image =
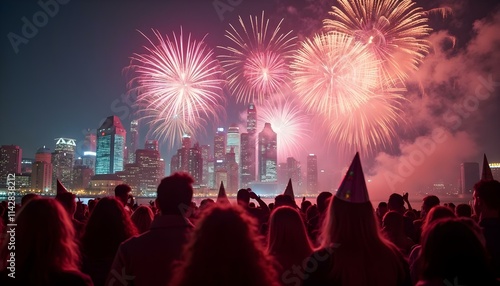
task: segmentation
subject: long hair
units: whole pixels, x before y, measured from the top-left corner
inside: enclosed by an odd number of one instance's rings
[[[152,222],[154,218],[154,216],[153,212],[150,207],[140,205],[134,212],[131,216],[131,219],[136,227],[137,227],[138,232],[141,234],[149,230]]]
[[[99,200],[94,209],[87,223],[84,234],[81,241],[83,254],[87,257],[98,258],[105,258],[114,257],[120,244],[124,241],[132,236],[137,234],[137,229],[131,220],[122,203],[113,197],[107,197]]]
[[[263,245],[259,238],[255,220],[247,215],[242,207],[223,204],[216,204],[204,211],[193,231],[189,240],[184,249],[182,260],[178,265],[170,285],[178,286],[183,285],[243,285],[254,286],[279,285],[276,279],[276,273],[273,267],[272,259],[266,255]]]
[[[401,255],[395,246],[383,237],[380,233],[377,219],[371,202],[361,203],[350,203],[334,197],[331,202],[324,223],[321,238],[321,248],[335,247],[333,254],[333,267],[330,271],[330,278],[344,285],[372,285],[389,286],[398,284],[398,278],[404,277],[404,267]]]
[[[431,280],[438,279],[442,281],[446,279],[452,283],[456,280],[461,285],[494,285],[495,280],[490,267],[485,247],[477,231],[468,224],[472,223],[462,219],[450,218],[436,220],[425,229],[422,238],[422,250],[421,254],[422,264],[422,279],[427,280]]]
[[[306,231],[301,215],[296,209],[287,206],[283,206],[273,210],[271,215],[268,236],[268,253],[274,256],[282,268],[283,269],[289,269],[293,265],[301,265],[304,260],[312,254],[313,248]]]
[[[16,277],[21,277],[25,280],[27,284],[36,285],[47,285],[51,274],[56,272],[71,271],[78,271],[80,259],[78,246],[75,242],[75,232],[70,218],[67,212],[59,202],[53,199],[43,199],[42,198],[32,200],[23,207],[18,214],[16,220],[17,227],[15,235],[16,239],[15,243],[16,249],[15,264],[16,262]],[[0,271],[4,271],[8,265],[7,260],[11,254],[8,245],[9,238],[3,242],[0,252]]]

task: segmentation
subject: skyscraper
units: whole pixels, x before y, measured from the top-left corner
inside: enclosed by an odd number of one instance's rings
[[[124,166],[124,151],[126,139],[126,132],[120,120],[117,116],[109,116],[97,131],[96,170],[96,174],[112,174],[118,171],[122,171]]]
[[[235,154],[236,162],[236,163],[240,164],[240,138],[239,129],[240,128],[235,125],[233,125],[228,128],[227,136],[226,153],[226,154],[230,152],[231,149],[233,149]]]
[[[317,193],[318,191],[318,171],[317,156],[314,154],[309,154],[307,158],[307,192],[311,194],[312,193]]]
[[[19,146],[13,145],[2,145],[0,148],[0,187],[6,187],[7,183],[7,178],[8,174],[17,173],[21,173],[21,166],[22,150]]]
[[[45,147],[39,148],[35,156],[35,160],[32,167],[31,184],[31,188],[35,190],[47,193],[51,189],[52,183],[52,157],[50,149]]]
[[[145,144],[145,148],[144,149],[150,150],[154,150],[159,152],[159,147],[158,140],[146,140]]]
[[[238,164],[235,159],[235,153],[233,148],[232,147],[226,155],[226,162],[227,180],[227,184],[226,186],[228,193],[236,194],[239,188],[239,168]]]
[[[247,132],[251,134],[255,134],[256,133],[257,125],[257,111],[255,105],[252,103],[250,103],[248,108],[247,111]]]
[[[225,164],[226,144],[226,135],[224,131],[224,128],[217,128],[217,131],[214,138],[214,162],[215,172],[216,170],[225,168]]]
[[[31,173],[32,171],[32,167],[34,160],[35,159],[27,158],[22,158],[21,163],[21,173]]]
[[[259,178],[261,182],[277,182],[277,134],[273,131],[270,123],[265,123],[263,130],[259,133],[258,138],[258,150]]]
[[[200,148],[198,143],[196,143],[193,147],[189,148],[188,157],[188,173],[192,176],[194,180],[194,184],[198,184],[197,185],[201,184],[203,176],[203,164],[202,153],[201,148]]]
[[[53,189],[55,189],[57,180],[58,178],[62,184],[68,188],[73,188],[72,184],[73,180],[73,168],[75,159],[76,141],[75,139],[65,138],[55,138],[56,143],[54,151],[52,154],[52,174],[53,178],[52,179]]]
[[[211,159],[210,152],[210,145],[201,145],[202,165],[202,179],[201,184],[207,186],[209,182],[209,172],[208,168],[209,160]]]
[[[302,180],[301,165],[299,161],[298,161],[293,157],[289,157],[288,156],[286,165],[287,173],[287,177],[292,179],[293,184],[295,189],[296,189],[296,192],[301,192],[302,190],[302,184],[303,184]]]
[[[252,135],[248,133],[241,133],[241,155],[240,163],[241,186],[248,189],[250,182],[255,181],[255,167],[254,160],[252,160],[255,156],[254,148],[251,148],[251,141]]]
[[[472,195],[473,189],[474,184],[478,182],[480,180],[479,163],[475,162],[465,162],[461,164],[460,180],[461,184],[461,193],[465,195]]]
[[[246,188],[250,186],[250,182],[256,181],[256,137],[257,115],[257,111],[254,104],[251,102],[247,110],[247,133],[242,133],[240,139],[240,165],[241,187]]]
[[[85,132],[85,140],[83,146],[83,151],[86,152],[84,151],[96,152],[96,135],[91,129],[87,129]]]
[[[138,139],[139,134],[138,133],[138,120],[133,120],[131,121],[130,132],[130,146],[128,149],[129,156],[128,157],[128,163],[134,163],[135,161],[135,153],[139,146]]]
[[[154,150],[150,148],[136,150],[136,162],[140,169],[139,174],[140,174],[137,180],[138,184],[139,191],[144,192],[155,192],[160,181],[164,177],[165,169],[165,163],[161,158],[160,154],[158,150]]]

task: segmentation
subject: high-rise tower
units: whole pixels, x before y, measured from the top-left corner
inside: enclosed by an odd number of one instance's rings
[[[56,180],[59,179],[63,185],[69,188],[73,188],[72,184],[73,178],[73,168],[75,159],[76,141],[75,139],[65,138],[56,138],[56,143],[54,152],[52,154],[52,177],[53,175],[52,182],[54,190],[56,185]]]
[[[263,130],[259,133],[258,138],[258,145],[259,169],[258,167],[259,180],[262,182],[277,182],[277,134],[273,131],[270,123],[265,123]]]
[[[124,167],[124,153],[126,138],[126,132],[120,120],[117,116],[109,116],[97,131],[96,170],[96,174],[114,174],[115,172],[122,171]]]
[[[318,191],[318,171],[317,156],[314,154],[309,154],[307,158],[307,192],[310,193],[317,193]]]

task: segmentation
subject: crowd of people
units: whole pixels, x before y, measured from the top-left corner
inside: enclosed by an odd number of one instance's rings
[[[86,205],[76,200],[75,195],[63,189],[62,184],[55,199],[45,198],[32,194],[23,197],[16,216],[15,251],[15,279],[9,266],[12,251],[8,246],[6,204],[2,202],[0,226],[2,232],[0,254],[0,285],[170,285],[174,286],[201,285],[246,285],[250,286],[283,285],[378,285],[382,286],[411,285],[425,286],[442,285],[500,285],[500,183],[492,179],[483,179],[474,186],[473,205],[441,204],[439,198],[431,195],[424,198],[420,211],[413,209],[407,195],[394,194],[374,208],[369,198],[358,155],[356,156],[336,194],[321,192],[314,203],[304,199],[299,207],[293,197],[286,193],[275,198],[275,202],[268,205],[249,189],[240,189],[237,194],[237,204],[231,204],[227,199],[219,198],[216,202],[205,198],[198,207],[193,202],[193,180],[187,173],[176,173],[163,179],[159,185],[154,203],[138,206],[130,199],[130,187],[122,184],[116,187],[115,196],[91,200]]]

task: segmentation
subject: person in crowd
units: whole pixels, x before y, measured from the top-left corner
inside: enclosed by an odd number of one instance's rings
[[[438,197],[434,195],[430,195],[425,197],[424,196],[421,208],[421,218],[416,220],[413,222],[415,231],[415,242],[418,243],[420,242],[420,238],[423,224],[427,215],[432,208],[440,205],[440,201]]]
[[[93,208],[94,210],[96,204],[98,201],[98,199],[90,199],[88,202],[88,207],[89,215],[88,213],[89,217],[93,211]]]
[[[332,200],[325,218],[321,236],[321,246],[319,250],[315,251],[303,268],[294,272],[297,276],[301,275],[305,277],[304,286],[312,285],[316,286],[327,285],[378,285],[382,286],[411,285],[408,267],[404,258],[396,247],[382,236],[379,230],[375,212],[369,199],[358,153],[354,159],[341,185]],[[307,267],[308,265],[318,265],[314,268]]]
[[[88,221],[81,241],[82,257],[83,258],[82,271],[87,274],[92,278],[94,285],[104,285],[112,263],[119,246],[122,242],[137,234],[137,230],[130,218],[122,203],[112,196],[100,199]]]
[[[416,244],[412,250],[408,259],[410,266],[410,271],[413,283],[415,284],[418,280],[421,274],[422,270],[422,262],[420,258],[421,254],[421,250],[422,246],[420,244]],[[428,213],[422,226],[422,230],[425,231],[429,225],[436,221],[440,219],[449,218],[455,218],[456,216],[450,208],[442,206],[437,206],[433,208]]]
[[[283,206],[275,209],[272,213],[270,217],[269,229],[267,239],[267,252],[276,258],[277,264],[277,269],[282,285],[288,285],[286,280],[288,275],[292,273],[292,267],[302,265],[306,259],[312,254],[313,248],[306,231],[305,226],[300,213],[295,208],[288,206]]]
[[[185,216],[190,206],[193,195],[193,179],[188,173],[176,173],[163,179],[158,186],[156,204],[160,211],[160,215],[156,216],[151,225],[150,230],[138,236],[132,237],[121,244],[114,259],[112,267],[105,286],[121,285],[125,282],[137,286],[145,286],[166,285],[171,278],[172,272],[171,263],[180,258],[182,247],[187,240],[187,234],[192,230],[193,225]]]
[[[126,211],[131,215],[133,211],[134,201],[133,197],[131,194],[132,189],[129,185],[125,184],[121,184],[116,186],[114,190],[115,196],[123,205],[124,206]]]
[[[64,208],[67,212],[73,224],[75,231],[76,232],[75,239],[80,240],[80,239],[83,234],[85,226],[83,223],[74,218],[74,217],[76,210],[76,196],[72,193],[65,191],[67,192],[62,192],[57,194],[55,198],[58,202],[59,201]]]
[[[175,268],[174,276],[168,286],[214,285],[236,285],[259,286],[279,286],[277,276],[273,266],[272,257],[268,256],[259,238],[255,219],[251,216],[241,206],[226,204],[216,204],[203,213],[183,251],[182,258]]]
[[[57,200],[41,198],[29,201],[19,212],[16,219],[15,239],[15,279],[8,276],[12,269],[9,270],[9,259],[12,251],[9,247],[8,240],[4,241],[0,249],[0,285],[11,285],[20,286],[43,285],[64,286],[68,285],[83,286],[93,285],[91,278],[79,271],[80,258],[78,246],[75,241],[75,233],[72,222],[67,212]]]
[[[376,214],[380,224],[382,224],[382,221],[384,216],[388,211],[388,207],[386,202],[380,202],[377,207],[376,212]]]
[[[270,211],[266,203],[256,194],[249,189],[240,189],[237,193],[237,204],[241,206],[248,211],[250,215],[257,219],[259,225],[259,229],[261,229],[263,224],[267,223],[269,217]],[[259,206],[258,208],[253,208],[249,207],[250,199],[254,199],[258,202]]]
[[[331,199],[332,195],[330,192],[321,192],[317,197],[316,206],[318,211],[317,215],[310,218],[307,222],[308,226],[308,230],[313,243],[316,243],[319,235],[320,229],[323,224],[323,221]]]
[[[141,234],[149,230],[152,222],[154,218],[154,216],[153,212],[150,207],[142,205],[141,204],[134,212],[131,217],[131,219],[136,227],[139,233],[140,234]]]
[[[479,225],[483,230],[484,237],[486,242],[486,246],[487,252],[491,257],[495,271],[496,278],[500,278],[500,182],[493,180],[482,180],[474,185],[473,200],[473,206],[475,211],[478,216]]]
[[[421,255],[422,265],[422,274],[416,286],[453,285],[484,286],[489,286],[498,285],[493,273],[487,257],[486,250],[476,232],[466,223],[462,219],[452,218],[448,218],[435,221],[426,227],[423,232],[422,241],[422,251]]]
[[[277,208],[283,206],[288,206],[294,208],[296,207],[296,204],[294,200],[291,196],[281,194],[275,197],[275,208]]]
[[[414,209],[410,209],[411,205],[409,203],[408,195],[406,192],[405,196],[396,193],[392,193],[389,197],[387,206],[389,211],[394,211],[400,213],[403,217],[404,229],[406,236],[415,241],[416,236],[413,224],[413,220],[409,217],[404,215],[408,211],[412,211]],[[408,210],[405,207],[405,200],[408,204],[409,208]]]
[[[27,203],[33,199],[41,198],[40,197],[40,196],[36,194],[33,193],[29,193],[25,195],[21,198],[21,207],[22,207],[27,204]]]
[[[472,209],[470,205],[466,204],[459,204],[455,209],[455,213],[457,217],[464,217],[471,218],[472,216]]]
[[[385,214],[382,221],[382,232],[388,240],[398,247],[402,254],[406,257],[410,254],[411,250],[415,243],[408,237],[406,235],[404,231],[404,217],[399,213],[394,211],[390,211]]]
[[[79,199],[76,203],[76,210],[74,216],[74,218],[80,222],[85,224],[86,221],[88,217],[88,212],[87,205],[82,202]]]
[[[300,209],[303,216],[305,218],[307,211],[310,206],[312,206],[312,205],[311,201],[307,200],[305,200],[305,197],[304,197],[301,203]]]

